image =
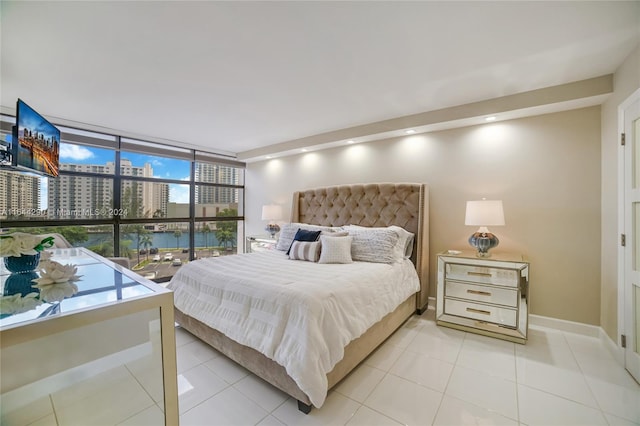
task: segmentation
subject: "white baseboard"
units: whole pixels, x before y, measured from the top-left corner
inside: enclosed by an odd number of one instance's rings
[[[539,326],[556,329],[557,330],[575,333],[593,337],[599,337],[602,329],[598,326],[554,318],[531,314],[529,314],[529,324]]]
[[[625,363],[624,358],[625,355],[624,350],[616,341],[612,340],[604,330],[601,327],[599,336],[600,340],[605,347],[608,351],[620,365],[624,366]]]
[[[564,320],[548,317],[529,314],[530,325],[535,325],[578,334],[598,338],[603,345],[619,364],[624,366],[624,349],[608,336],[606,332],[599,326],[592,325]]]
[[[435,310],[436,304],[436,298],[434,297],[428,297],[428,305],[427,309],[430,310]]]
[[[624,365],[624,349],[615,341],[609,337],[602,327],[588,324],[553,318],[539,315],[529,314],[529,324],[553,329],[598,338],[608,351],[620,365]],[[435,297],[429,297],[428,309],[435,309],[436,301]]]

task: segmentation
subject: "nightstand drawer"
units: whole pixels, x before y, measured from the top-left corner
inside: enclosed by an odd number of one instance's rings
[[[513,309],[456,300],[445,298],[444,305],[444,313],[467,318],[472,318],[481,321],[498,324],[506,327],[517,328],[517,310]]]
[[[448,263],[446,271],[446,279],[469,281],[477,283],[482,283],[506,286],[518,287],[519,281],[519,271],[514,269],[508,269],[489,267],[479,266],[464,264]]]
[[[445,284],[445,297],[453,297],[461,299],[465,299],[471,301],[477,301],[486,303],[497,304],[516,308],[518,305],[518,293],[517,289],[500,288],[496,287],[477,285],[473,284],[447,280]]]

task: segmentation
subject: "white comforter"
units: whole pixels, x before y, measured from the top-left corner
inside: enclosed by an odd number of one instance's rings
[[[323,264],[291,260],[282,251],[268,251],[198,260],[182,266],[168,285],[174,292],[174,303],[179,310],[218,330],[238,343],[251,347],[283,366],[315,407],[323,405],[327,392],[327,373],[343,358],[345,346],[394,309],[409,296],[419,290],[419,279],[410,260],[394,264],[355,262],[351,264]]]

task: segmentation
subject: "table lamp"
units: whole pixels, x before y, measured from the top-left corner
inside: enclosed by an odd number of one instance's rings
[[[478,226],[480,227],[468,240],[471,246],[477,249],[477,257],[490,257],[489,250],[498,245],[499,241],[497,237],[488,230],[487,226],[501,226],[505,225],[503,205],[501,200],[488,200],[485,199],[476,201],[467,201],[466,208],[465,225],[472,226]]]
[[[265,229],[270,234],[271,238],[275,238],[275,234],[280,231],[280,227],[274,222],[282,219],[282,209],[280,205],[270,204],[272,205],[264,205],[262,208],[262,220],[268,221],[268,224]]]

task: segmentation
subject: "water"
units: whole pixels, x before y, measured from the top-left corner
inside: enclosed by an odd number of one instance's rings
[[[172,231],[168,232],[156,232],[152,234],[153,240],[152,247],[163,249],[189,248],[189,235],[185,232],[177,240]],[[206,233],[196,232],[195,237],[195,247],[209,247],[220,246],[213,232]],[[88,241],[78,244],[84,247],[88,247],[112,240],[112,233],[90,233]],[[130,248],[137,249],[137,236],[134,234],[130,234],[125,238],[132,241]],[[206,245],[205,242],[205,236],[206,234]],[[238,244],[234,243],[234,246]]]

